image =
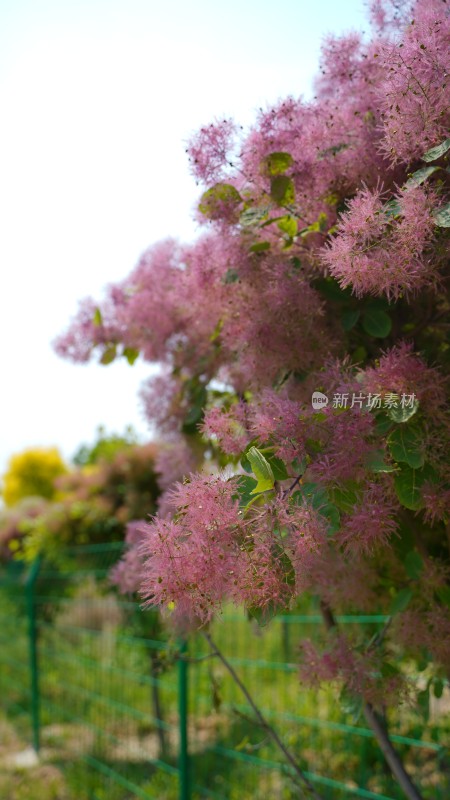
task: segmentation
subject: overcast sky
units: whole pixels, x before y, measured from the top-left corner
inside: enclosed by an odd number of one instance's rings
[[[0,318],[2,348],[0,438],[0,474],[9,456],[29,446],[57,445],[68,459],[82,442],[92,442],[99,423],[118,433],[131,423],[145,437],[149,431],[140,414],[137,391],[150,368],[139,362],[132,368],[125,364],[77,366],[61,360],[52,352],[51,340],[66,327],[80,299],[90,294],[100,298],[103,286],[126,276],[148,244],[171,235],[188,240],[197,234],[191,214],[199,191],[189,173],[184,143],[195,130],[216,117],[231,116],[245,126],[251,123],[255,110],[289,94],[311,94],[311,80],[316,71],[321,37],[328,32],[367,27],[362,0],[321,0],[320,4],[304,0],[189,0],[47,0],[0,0],[0,101],[2,112],[0,131],[0,263],[1,267]]]

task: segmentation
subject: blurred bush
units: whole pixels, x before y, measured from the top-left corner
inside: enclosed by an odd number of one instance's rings
[[[9,507],[15,506],[20,500],[30,497],[39,497],[51,499],[55,496],[55,479],[67,472],[68,468],[64,462],[57,448],[32,448],[12,456],[9,461],[8,468],[3,477],[2,495],[5,505]]]
[[[33,482],[29,480],[30,495],[13,506],[0,512],[0,559],[7,560],[13,557],[34,558],[39,552],[54,556],[63,546],[116,541],[124,538],[126,525],[129,521],[146,518],[155,512],[160,490],[155,469],[155,460],[159,447],[156,443],[140,445],[135,442],[129,430],[124,437],[115,436],[107,437],[103,429],[99,429],[98,441],[90,448],[84,446],[78,452],[77,459],[80,464],[82,452],[83,465],[70,470],[61,462],[63,469],[56,473],[50,482],[50,471],[44,472],[48,485],[47,493],[36,498]],[[21,464],[20,457],[14,455],[10,464]],[[40,465],[34,460],[34,469],[39,475]],[[39,487],[38,476],[34,484]],[[46,485],[42,478],[42,487]]]

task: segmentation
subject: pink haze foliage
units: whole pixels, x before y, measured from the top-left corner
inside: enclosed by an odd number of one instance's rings
[[[126,545],[126,550],[120,561],[112,568],[109,575],[109,579],[112,584],[117,586],[118,590],[123,594],[133,594],[138,592],[144,576],[143,564],[139,549],[141,543],[145,534],[145,521],[133,521],[127,524],[125,541]]]
[[[394,220],[386,211],[381,192],[364,190],[349,203],[349,210],[342,216],[337,228],[337,235],[323,255],[323,259],[331,274],[336,277],[344,288],[349,286],[359,296],[369,293],[396,299],[404,293],[415,291],[434,280],[433,267],[427,248],[432,239],[435,227],[432,211],[437,199],[420,187],[403,190],[398,194],[399,214]]]
[[[97,349],[104,362],[117,355],[133,359],[136,354],[159,368],[142,388],[141,399],[145,414],[165,443],[158,456],[157,469],[163,490],[157,517],[142,525],[114,574],[121,591],[136,591],[141,577],[145,603],[159,606],[182,628],[205,626],[230,601],[265,619],[280,609],[293,608],[302,592],[310,592],[337,613],[368,612],[396,617],[376,647],[334,631],[325,650],[306,642],[303,651],[301,677],[314,685],[334,680],[377,707],[409,692],[401,674],[380,678],[384,658],[417,658],[426,650],[441,668],[448,663],[449,618],[446,526],[449,518],[448,418],[445,411],[446,387],[443,370],[448,369],[448,298],[445,294],[448,265],[448,150],[450,84],[448,80],[450,31],[448,4],[435,0],[400,2],[372,2],[372,35],[326,36],[313,99],[289,97],[259,111],[253,126],[244,133],[230,120],[215,121],[195,134],[188,147],[192,172],[207,187],[198,212],[204,224],[200,238],[186,246],[170,240],[149,247],[127,279],[108,288],[103,303],[84,300],[76,319],[57,343],[58,352],[75,361],[87,361]],[[266,482],[242,473],[253,466],[243,456],[250,445],[259,449]],[[413,398],[408,419],[392,413],[387,397]],[[404,589],[412,591],[407,610],[391,615],[392,600]],[[310,401],[314,391],[325,393],[328,402],[317,410]],[[379,407],[368,408],[367,396],[378,397]],[[424,151],[442,145],[431,162]]]

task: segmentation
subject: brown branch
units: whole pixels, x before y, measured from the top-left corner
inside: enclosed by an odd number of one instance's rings
[[[422,796],[412,781],[406,770],[400,757],[393,746],[384,723],[378,715],[371,704],[366,701],[363,701],[362,709],[366,720],[372,730],[380,748],[392,772],[406,796],[410,800],[423,800]],[[338,625],[331,609],[327,603],[321,600],[321,612],[327,630],[337,629]],[[383,630],[383,634],[387,631],[387,625]]]
[[[304,784],[308,793],[315,800],[323,800],[323,798],[318,794],[310,781],[300,767],[292,754],[284,744],[275,730],[267,721],[254,701],[249,692],[230,663],[214,642],[208,632],[203,633],[212,651],[219,659],[241,690],[256,716],[258,723],[268,734],[282,752],[294,771],[299,780]]]

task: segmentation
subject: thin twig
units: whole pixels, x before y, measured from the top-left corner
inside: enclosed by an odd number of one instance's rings
[[[255,714],[260,725],[272,739],[283,753],[295,772],[297,776],[306,788],[310,796],[317,800],[323,800],[300,767],[292,754],[287,748],[282,741],[275,730],[267,721],[254,701],[249,692],[230,663],[214,642],[208,632],[204,632],[205,637],[214,654],[217,656],[241,690]]]
[[[303,473],[296,477],[293,483],[287,488],[283,491],[281,495],[283,499],[289,495],[295,488],[300,482],[300,481],[302,477]]]
[[[402,761],[392,744],[387,730],[383,722],[376,712],[372,705],[366,701],[363,701],[362,709],[367,722],[374,734],[380,748],[389,766],[408,800],[423,800],[422,796],[412,781],[404,766]],[[331,609],[327,603],[321,600],[321,610],[323,619],[327,630],[337,629],[338,625]],[[383,637],[386,632],[390,621],[389,619],[382,631]]]
[[[192,664],[196,664],[208,660],[210,660],[216,657],[216,653],[210,653],[200,656],[194,657],[190,657],[184,653],[178,652],[178,659],[187,663]]]

